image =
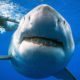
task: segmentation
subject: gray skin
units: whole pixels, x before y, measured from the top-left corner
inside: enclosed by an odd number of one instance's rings
[[[21,20],[19,25],[17,29],[13,35],[9,51],[9,55],[12,56],[11,61],[13,64],[16,70],[27,77],[34,78],[38,78],[36,79],[43,78],[51,76],[55,76],[55,74],[62,70],[67,65],[70,60],[74,50],[74,42],[72,34],[71,29],[67,21],[54,9],[48,5],[44,4],[38,6],[25,15]],[[69,80],[68,78],[67,80]]]

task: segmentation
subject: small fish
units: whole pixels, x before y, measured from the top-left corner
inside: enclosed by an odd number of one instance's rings
[[[11,19],[12,18],[4,17],[4,16],[0,16],[0,27],[3,29],[4,27],[5,31],[11,31],[14,30],[14,28],[16,29],[18,25],[18,23],[20,22],[14,19]],[[13,28],[13,27],[15,27]],[[2,31],[2,30],[1,30]]]
[[[8,56],[1,56],[0,59],[12,60],[11,61],[17,71],[22,74],[26,76],[27,77],[38,79],[45,78],[51,76],[53,76],[57,78],[57,79],[70,80],[77,80],[68,70],[66,67],[66,66],[70,60],[70,59],[73,54],[73,50],[74,52],[75,46],[74,41],[71,29],[68,23],[55,9],[50,6],[46,4],[43,4],[38,6],[25,15],[21,20],[18,27],[14,33],[12,37],[11,43],[10,45],[9,52]],[[14,30],[14,27],[13,28]]]

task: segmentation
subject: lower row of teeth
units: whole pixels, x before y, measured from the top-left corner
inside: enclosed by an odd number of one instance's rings
[[[32,42],[36,44],[49,46],[59,46],[57,44],[51,41],[45,40],[41,39],[43,40],[39,39],[30,39],[26,41]]]

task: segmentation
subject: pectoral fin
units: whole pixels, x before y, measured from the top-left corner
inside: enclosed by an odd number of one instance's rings
[[[70,71],[66,68],[65,68],[59,72],[55,74],[55,76],[57,79],[66,80],[77,80]]]
[[[13,57],[10,55],[6,55],[8,56],[0,56],[0,60],[9,60]]]

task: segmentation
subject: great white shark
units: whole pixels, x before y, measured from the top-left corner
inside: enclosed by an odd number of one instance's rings
[[[12,37],[11,43],[10,45],[9,52],[8,56],[1,56],[0,59],[12,60],[11,61],[11,62],[14,66],[17,71],[22,74],[26,76],[27,77],[33,78],[37,79],[44,78],[51,76],[53,76],[57,78],[57,79],[70,80],[76,80],[76,79],[70,72],[66,67],[71,58],[72,57],[75,46],[73,37],[71,29],[69,23],[63,18],[61,14],[56,11],[55,9],[50,6],[46,4],[43,4],[38,6],[26,14],[21,20],[18,27],[14,33]],[[13,26],[12,28],[14,28]]]

